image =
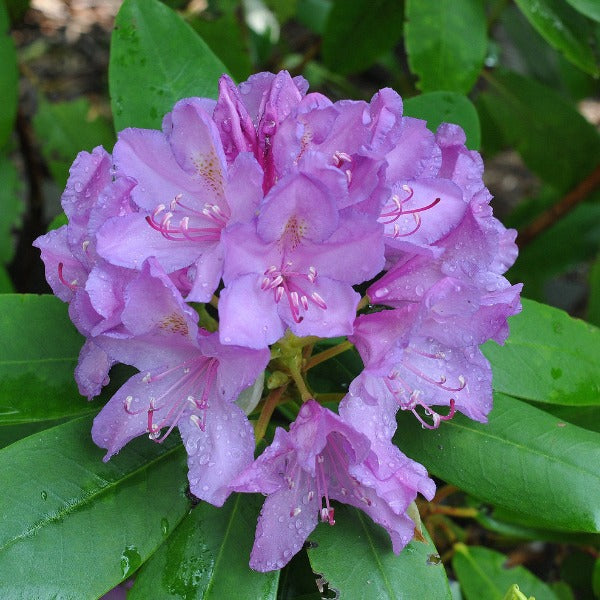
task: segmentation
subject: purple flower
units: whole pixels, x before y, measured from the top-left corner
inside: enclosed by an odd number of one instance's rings
[[[427,478],[425,470],[405,457],[392,444],[380,444],[378,454],[374,453],[368,438],[340,417],[311,400],[303,405],[297,418],[288,432],[278,427],[272,443],[251,466],[234,481],[233,489],[246,492],[260,492],[268,496],[261,511],[250,561],[251,567],[259,571],[267,571],[283,567],[301,547],[320,519],[334,525],[335,515],[331,500],[337,500],[361,509],[389,532],[396,554],[412,539],[414,525],[405,512],[419,490],[431,499],[434,489],[433,482]],[[379,469],[379,463],[393,465],[387,473]]]
[[[383,248],[380,225],[361,214],[337,209],[337,202],[346,194],[346,179],[336,168],[326,166],[319,169],[300,170],[281,179],[265,198],[255,223],[240,224],[231,228],[224,234],[225,252],[224,289],[221,293],[219,307],[221,341],[256,348],[264,347],[282,337],[287,326],[298,336],[317,335],[325,337],[350,334],[360,296],[350,287],[375,275],[383,265]]]
[[[124,176],[113,180],[111,173],[111,157],[99,146],[91,153],[81,152],[71,167],[69,180],[61,199],[62,205],[69,220],[68,224],[39,237],[34,243],[41,251],[46,270],[46,277],[54,293],[64,301],[69,303],[69,313],[72,321],[83,335],[90,337],[82,349],[76,371],[76,377],[81,393],[91,398],[99,393],[102,386],[108,382],[108,371],[114,362],[92,341],[92,337],[119,328],[121,323],[120,315],[124,305],[123,290],[135,273],[105,262],[96,252],[96,233],[107,218],[129,212],[129,194],[134,183]]]
[[[129,379],[109,401],[94,421],[92,436],[96,444],[107,449],[106,461],[132,439],[144,434],[159,442],[165,439],[176,426],[180,430],[188,455],[190,489],[195,495],[216,505],[221,505],[229,495],[228,484],[253,459],[254,443],[253,430],[244,413],[234,402],[240,392],[252,384],[268,362],[269,352],[231,346],[221,346],[216,335],[197,329],[197,314],[186,306],[174,285],[155,262],[150,260],[143,267],[139,275],[127,288],[127,301],[121,317],[129,335],[122,338],[103,336],[96,338],[97,344],[114,360],[135,366],[141,372]]]
[[[169,274],[185,268],[185,279],[179,285],[189,301],[208,302],[219,283],[223,266],[221,234],[231,224],[251,220],[262,195],[262,169],[249,153],[239,154],[232,165],[227,165],[218,131],[207,109],[215,104],[192,98],[179,101],[163,123],[163,132],[140,129],[127,129],[121,133],[114,150],[116,173],[124,173],[138,184],[130,192],[137,209],[128,215],[115,217],[107,222],[98,234],[98,253],[113,264],[138,270],[147,258],[154,257]]]

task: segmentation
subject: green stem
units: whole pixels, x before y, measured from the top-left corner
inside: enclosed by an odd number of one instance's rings
[[[305,372],[322,362],[327,360],[352,348],[353,344],[347,340],[339,344],[312,356],[306,363],[303,369]]]
[[[298,368],[294,367],[290,367],[289,371],[292,378],[301,396],[303,402],[313,398],[313,394],[309,390]]]
[[[258,419],[255,426],[255,436],[257,444],[263,439],[270,419],[282,396],[287,386],[287,384],[270,392],[266,399]]]

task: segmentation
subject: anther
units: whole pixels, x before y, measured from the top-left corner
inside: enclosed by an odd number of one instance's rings
[[[311,297],[316,304],[321,308],[323,309],[327,309],[327,305],[322,297],[316,291],[311,294]]]

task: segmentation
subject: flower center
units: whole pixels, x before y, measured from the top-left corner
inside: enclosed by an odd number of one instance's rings
[[[418,230],[421,226],[421,220],[420,213],[428,210],[436,206],[442,200],[438,196],[434,201],[424,207],[406,209],[404,206],[412,200],[414,193],[412,188],[405,184],[401,189],[408,194],[406,198],[402,199],[396,194],[392,195],[384,206],[378,221],[384,224],[384,232],[386,236],[394,238],[410,236]]]
[[[394,369],[383,379],[386,387],[399,404],[402,410],[410,410],[425,429],[437,429],[442,421],[449,420],[455,415],[455,399],[450,397],[449,404],[450,409],[448,415],[440,415],[422,398],[423,390],[413,388],[401,375],[398,370]],[[466,381],[463,375],[458,376],[454,385],[449,385],[445,375],[441,375],[438,380],[432,378],[406,360],[402,362],[402,366],[423,381],[447,392],[461,392],[466,386]],[[407,348],[408,352],[413,352],[424,358],[428,358],[436,361],[445,358],[444,354],[440,352],[435,354],[424,353],[413,348]],[[431,418],[433,423],[429,423],[422,418],[417,411],[417,407],[421,407],[427,416]]]
[[[168,208],[165,204],[160,204],[156,207],[151,216],[147,216],[146,220],[151,227],[161,233],[165,238],[175,241],[219,241],[222,231],[226,226],[230,217],[229,213],[217,204],[205,203],[199,211],[181,202],[182,194],[178,194],[171,202]]]
[[[206,410],[210,407],[209,397],[215,383],[218,364],[217,358],[197,357],[157,374],[146,373],[142,381],[148,385],[159,382],[164,379],[176,375],[172,384],[158,396],[149,395],[145,401],[141,401],[145,407],[134,410],[133,405],[141,400],[128,395],[124,402],[124,409],[130,415],[138,415],[146,412],[148,420],[147,431],[150,439],[154,440],[158,443],[162,443],[168,436],[186,412],[190,413],[187,418],[204,432],[206,424]],[[166,427],[169,429],[161,436],[161,430]],[[160,414],[160,420],[156,419]]]
[[[264,271],[264,277],[261,284],[261,289],[265,291],[273,290],[275,302],[279,303],[284,296],[286,297],[295,323],[300,323],[304,317],[300,312],[307,311],[311,303],[323,310],[327,309],[327,305],[321,296],[315,291],[310,292],[305,289],[314,284],[317,277],[316,267],[310,266],[305,274],[291,269],[293,263],[287,262],[280,268],[274,265]]]

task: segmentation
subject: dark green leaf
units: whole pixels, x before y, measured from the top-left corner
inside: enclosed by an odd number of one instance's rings
[[[94,446],[90,438],[91,418],[85,417],[45,431],[15,443],[0,452],[3,491],[0,498],[0,597],[13,599],[50,598],[81,600],[97,598],[133,573],[156,549],[190,508],[184,492],[186,485],[184,451],[174,438],[169,438],[162,446],[139,438],[106,464],[101,460],[103,451]]]
[[[318,393],[346,393],[349,385],[352,381],[363,369],[363,364],[359,353],[353,348],[319,364],[309,371],[308,381],[312,389]]]
[[[590,268],[589,277],[589,292],[586,319],[591,323],[597,326],[600,326],[600,256],[599,254]]]
[[[3,1],[0,4],[0,90],[2,90],[2,108],[0,111],[0,148],[5,145],[12,132],[17,109],[18,87],[18,79],[17,58],[14,44],[12,38],[8,35],[9,23],[9,19],[7,11]]]
[[[480,140],[480,130],[479,119],[476,109],[469,99],[462,94],[450,92],[439,91],[423,94],[404,100],[404,115],[427,120],[429,128],[434,132],[441,123],[456,123],[464,129],[467,137],[467,146],[471,149],[479,150]]]
[[[275,15],[281,25],[295,15],[297,7],[298,0],[266,0],[265,4]]]
[[[399,428],[394,441],[409,456],[425,465],[431,473],[487,503],[518,513],[528,526],[559,530],[589,532],[594,533],[600,531],[600,474],[597,467],[600,462],[600,435],[562,422],[558,419],[519,400],[496,393],[494,407],[487,424],[477,423],[459,415],[432,431],[423,431],[410,413],[399,413]]]
[[[247,79],[253,70],[247,45],[242,32],[239,21],[234,12],[228,12],[216,19],[208,20],[198,17],[191,19],[189,23],[202,38],[218,58],[222,61],[234,78],[240,81]]]
[[[325,65],[335,73],[346,74],[360,71],[370,66],[383,54],[393,48],[402,35],[403,17],[402,4],[396,0],[335,0],[329,14],[323,35],[322,53]]]
[[[564,54],[567,59],[583,70],[595,76],[600,75],[600,70],[591,45],[592,29],[591,23],[562,0],[516,0],[516,3],[535,29],[546,39],[548,43]]]
[[[315,33],[319,34],[323,34],[332,6],[331,0],[298,0],[297,11],[297,19],[304,25]]]
[[[22,19],[30,4],[30,0],[4,0],[9,13],[12,22],[16,22]]]
[[[514,68],[521,74],[532,78],[550,87],[569,99],[575,100],[594,95],[597,88],[597,82],[588,74],[580,70],[555,49],[536,31],[515,5],[506,7],[502,14],[501,24],[510,39],[511,51],[517,54],[514,60]]]
[[[234,494],[220,509],[203,502],[194,508],[136,577],[135,585],[128,596],[130,600],[145,600],[149,598],[199,600],[222,599],[275,600],[277,593],[279,571],[264,574],[253,571],[247,566],[254,538],[254,532],[262,498],[256,496]]]
[[[68,225],[68,219],[65,213],[61,212],[55,217],[52,220],[48,226],[47,231],[49,231],[57,229],[64,225]]]
[[[473,546],[468,547],[463,544],[456,544],[452,565],[461,585],[465,600],[503,600],[508,589],[514,584],[518,584],[520,591],[527,597],[534,596],[536,600],[559,600],[553,591],[544,583],[523,567],[519,566],[508,569],[504,566],[507,560],[507,556],[486,548]]]
[[[80,99],[52,104],[41,98],[33,123],[37,136],[41,143],[43,155],[48,164],[51,173],[58,186],[64,187],[68,177],[70,166],[79,152],[83,150],[90,151],[95,147],[101,145],[110,151],[114,143],[114,135],[110,125],[104,118],[94,115],[87,99]]]
[[[524,282],[524,293],[527,297],[542,301],[546,299],[547,283],[550,278],[573,268],[594,257],[600,244],[600,203],[594,202],[594,198],[600,199],[600,194],[596,194],[590,200],[577,206],[568,214],[551,227],[535,238],[520,251],[519,258],[508,274],[510,280]],[[560,302],[562,298],[554,300]]]
[[[4,424],[53,419],[85,413],[95,409],[79,395],[73,377],[73,372],[83,340],[70,321],[67,312],[67,306],[54,296],[3,294],[0,298],[0,404],[0,422]]]
[[[280,577],[278,593],[278,600],[322,600],[322,596],[318,589],[316,581],[317,576],[313,571],[308,558],[307,549],[303,548],[300,552],[293,556],[289,563],[280,571]]]
[[[569,317],[564,311],[523,298],[523,312],[510,318],[510,336],[503,347],[491,341],[482,347],[493,368],[493,386],[496,391],[532,401],[579,406],[600,404],[600,330],[586,322]]]
[[[19,176],[15,167],[9,159],[0,154],[0,263],[8,263],[12,258],[14,253],[13,230],[19,226],[22,214],[24,210],[24,204],[20,194],[20,187]]]
[[[39,421],[35,421],[18,424],[0,424],[0,449],[5,447],[19,440],[49,428],[62,424],[66,419],[55,419],[57,420]]]
[[[418,88],[424,92],[441,90],[465,93],[470,91],[478,77],[483,65],[487,47],[486,21],[483,3],[477,0],[439,0],[435,2],[423,2],[419,0],[407,0],[406,5],[407,22],[405,27],[406,47],[411,71],[419,77]]]
[[[592,581],[592,586],[594,594],[596,598],[600,598],[600,558],[597,558],[594,565]]]
[[[600,3],[596,0],[567,0],[568,3],[581,13],[595,20],[600,22]]]
[[[594,126],[587,122],[575,108],[551,89],[534,81],[511,72],[497,72],[489,76],[490,89],[480,96],[479,100],[496,127],[502,132],[505,145],[514,145],[530,168],[560,191],[566,191],[578,184],[600,161],[600,137]]]
[[[444,568],[437,555],[437,551],[426,532],[427,542],[411,541],[398,557],[393,553],[389,537],[383,528],[375,524],[361,511],[353,507],[342,505],[335,509],[336,523],[334,527],[319,525],[308,539],[318,544],[307,552],[314,571],[321,573],[331,589],[338,590],[340,598],[391,600],[413,600],[417,598],[429,598],[439,600],[450,599],[450,591]]]
[[[218,78],[226,69],[204,42],[177,14],[157,0],[125,0],[118,13],[111,42],[109,84],[115,127],[117,131],[129,126],[155,128],[160,126],[163,115],[171,109],[177,100],[190,96],[216,97]]]
[[[482,526],[510,541],[528,540],[533,541],[545,541],[564,544],[600,546],[600,536],[593,533],[575,533],[527,526],[523,524],[524,518],[519,515],[503,509],[492,508],[488,505],[483,505],[474,499],[473,504],[481,509],[476,519]]]
[[[579,427],[600,433],[600,403],[589,406],[560,405],[554,404],[540,404],[536,403],[535,406],[551,414],[562,421],[565,421]]]

